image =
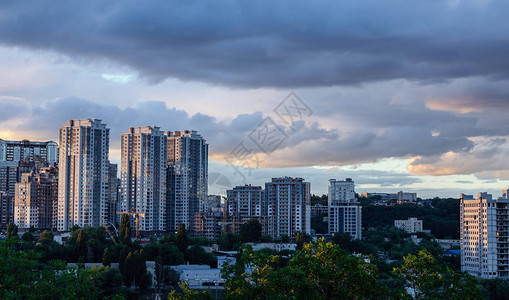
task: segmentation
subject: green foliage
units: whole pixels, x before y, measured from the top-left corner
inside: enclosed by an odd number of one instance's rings
[[[306,243],[313,241],[311,236],[307,234],[302,232],[298,232],[295,237],[295,241],[297,245],[297,247],[296,245],[297,250],[302,250],[305,242]]]
[[[213,299],[209,292],[210,291],[201,291],[191,290],[188,285],[187,283],[182,283],[181,286],[181,292],[176,291],[172,291],[168,296],[168,300],[206,300]]]
[[[244,249],[237,263],[226,265],[221,272],[225,281],[225,299],[265,299],[268,295],[275,299],[345,299],[376,298],[382,295],[382,289],[377,285],[376,276],[376,267],[359,258],[348,254],[337,246],[321,239],[314,243],[305,244],[302,251],[297,251],[295,256],[289,260],[287,264],[281,265],[282,255],[268,255],[263,252],[253,251],[248,247]],[[247,267],[251,268],[251,272],[246,272]]]
[[[54,238],[54,236],[53,232],[46,230],[44,230],[40,235],[40,237],[39,242],[44,243],[48,243],[53,242]]]
[[[481,292],[484,299],[500,300],[504,300],[509,299],[509,284],[505,281],[501,279],[497,278],[495,279],[487,279],[481,280]]]
[[[320,234],[324,234],[328,233],[328,223],[323,221],[324,217],[325,216],[315,216],[311,217],[311,228],[315,230],[315,233]]]
[[[406,204],[391,206],[376,206],[369,203],[361,202],[363,209],[362,222],[364,228],[373,228],[393,225],[395,219],[406,219],[417,216],[423,220],[424,229],[430,229],[433,235],[441,239],[446,238],[455,239],[459,239],[459,199],[450,198],[446,199],[436,198],[432,200],[432,206],[426,205],[421,206],[410,204]]]
[[[131,243],[131,227],[129,218],[128,214],[124,213],[121,215],[121,219],[119,227],[119,238],[120,242],[124,245],[127,245]]]
[[[63,298],[67,299],[86,298],[92,299],[99,298],[99,292],[93,283],[94,274],[88,270],[76,269],[67,268],[63,262],[59,261],[53,261],[48,264],[45,264],[39,261],[40,255],[32,250],[28,251],[18,251],[11,249],[14,245],[4,242],[0,242],[0,299],[48,299]]]
[[[179,250],[183,253],[186,251],[189,245],[188,237],[187,234],[185,226],[183,223],[179,224],[177,231],[177,246]]]
[[[421,250],[417,255],[410,254],[404,258],[404,264],[399,267],[394,269],[393,273],[403,279],[406,287],[410,289],[414,294],[414,299],[460,299],[464,298],[473,299],[480,299],[481,295],[479,290],[476,285],[475,279],[469,275],[463,275],[455,272],[446,267],[441,267],[430,253],[425,250]]]
[[[18,235],[18,226],[13,223],[9,223],[7,226],[6,237],[8,239],[14,237]]]
[[[234,234],[230,232],[228,232],[222,234],[219,239],[218,242],[219,245],[221,250],[226,251],[237,251],[242,243],[242,239],[240,235]]]
[[[158,257],[162,257],[162,265],[177,265],[184,264],[184,254],[179,250],[174,242],[168,239],[163,238],[157,243],[150,243],[145,246],[144,249],[148,260],[154,261]]]
[[[150,284],[150,274],[147,273],[146,268],[146,258],[144,254],[143,249],[137,250],[133,252],[129,252],[125,255],[126,248],[123,249],[124,253],[121,256],[122,262],[119,266],[120,271],[122,275],[123,283],[128,287],[132,286],[133,284],[138,287],[142,290],[145,290]]]
[[[185,260],[191,264],[197,264],[208,265],[212,267],[213,268],[217,267],[217,258],[214,254],[210,253],[207,253],[201,246],[195,245],[186,250],[185,255]]]
[[[314,195],[315,194],[311,195],[311,205],[318,205],[316,204],[324,205],[328,205],[328,196],[324,194],[322,196]]]
[[[24,233],[21,238],[22,238],[22,240],[28,243],[33,243],[34,241],[34,237],[32,233],[28,231]]]
[[[289,243],[290,241],[290,237],[286,234],[282,234],[280,238],[281,238],[281,242],[284,243]]]
[[[264,243],[270,243],[274,241],[272,236],[270,235],[262,235],[260,239],[261,242]]]
[[[94,285],[98,288],[101,298],[109,297],[121,293],[122,281],[122,276],[118,268],[103,265],[98,267],[94,266],[90,270],[94,275]]]
[[[199,237],[192,237],[188,238],[190,246],[191,245],[208,246],[209,246],[213,243],[206,238],[201,236],[197,236]]]
[[[105,248],[104,251],[102,259],[102,264],[105,266],[111,266],[112,259],[111,256],[109,248]]]
[[[258,220],[254,219],[250,219],[250,220],[246,222],[240,226],[240,234],[242,238],[243,242],[256,242],[260,241],[261,237],[262,226]]]

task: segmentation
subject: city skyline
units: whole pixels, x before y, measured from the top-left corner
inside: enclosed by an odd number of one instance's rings
[[[497,30],[507,25],[503,7],[509,4],[473,0],[461,1],[388,3],[347,1],[340,4],[331,2],[309,7],[300,2],[217,3],[212,10],[209,4],[181,4],[173,11],[173,4],[158,1],[147,4],[129,2],[121,6],[94,2],[65,4],[49,13],[41,3],[33,2],[30,10],[18,2],[3,4],[0,20],[0,73],[7,74],[0,84],[0,138],[6,140],[58,140],[58,128],[69,119],[99,118],[111,127],[110,161],[120,165],[120,134],[128,127],[157,126],[171,130],[197,130],[210,144],[209,174],[226,177],[233,187],[247,183],[261,186],[268,178],[284,176],[302,177],[311,183],[312,194],[326,194],[328,179],[349,177],[355,179],[357,192],[417,192],[420,197],[448,196],[457,198],[460,192],[475,193],[480,190],[495,194],[509,187],[509,164],[505,156],[509,152],[508,89],[506,38]],[[269,153],[253,146],[261,161],[245,180],[225,160],[242,141],[250,142],[250,134],[267,116],[273,119],[284,130],[285,140]],[[311,112],[289,124],[276,110],[292,91],[305,103]],[[201,19],[199,24],[180,15],[175,11]],[[220,187],[211,182],[210,193],[220,193]],[[89,16],[100,16],[92,22]]]

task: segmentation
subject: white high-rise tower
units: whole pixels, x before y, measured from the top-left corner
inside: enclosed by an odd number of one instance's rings
[[[362,235],[361,229],[362,213],[362,208],[355,198],[354,182],[351,178],[347,178],[343,181],[341,181],[334,179],[329,180],[328,194],[329,218],[329,233],[332,234],[336,232],[348,232],[353,239],[361,239]]]
[[[165,231],[167,224],[166,174],[166,138],[163,132],[157,127],[132,127],[122,135],[121,142],[121,207],[122,211],[135,214],[138,219],[136,223],[137,230],[144,232]]]
[[[85,119],[81,120],[71,120],[65,125],[60,128],[59,176],[58,187],[58,222],[57,227],[59,231],[69,231],[74,224],[81,227],[90,226],[100,226],[107,218],[108,212],[107,193],[109,160],[108,156],[109,150],[109,129],[98,119]]]
[[[167,194],[169,206],[169,231],[176,231],[179,224],[183,223],[190,232],[194,234],[194,226],[195,220],[208,195],[208,145],[204,139],[195,131],[190,130],[180,131],[166,132],[167,140],[167,164],[168,168],[167,177]]]

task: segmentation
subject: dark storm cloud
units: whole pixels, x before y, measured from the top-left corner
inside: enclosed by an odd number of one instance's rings
[[[205,114],[189,115],[186,111],[168,107],[164,102],[150,101],[140,102],[135,107],[122,108],[102,103],[98,103],[83,99],[68,97],[45,102],[41,105],[32,105],[30,117],[20,116],[28,107],[10,108],[10,113],[23,119],[10,125],[9,130],[37,131],[42,139],[56,139],[58,135],[58,128],[70,119],[99,118],[110,127],[110,143],[113,149],[119,149],[120,135],[130,127],[157,125],[163,130],[176,130],[195,129],[209,142],[211,155],[218,160],[226,156],[242,141],[250,146],[249,133],[257,127],[266,116],[260,112],[239,115],[230,121],[220,120]],[[260,167],[281,167],[327,165],[344,165],[375,161],[388,157],[398,157],[439,155],[449,151],[468,151],[474,145],[465,137],[451,137],[433,136],[428,129],[413,126],[389,127],[391,130],[373,131],[359,129],[349,134],[337,129],[327,129],[314,122],[299,121],[294,124],[293,129],[281,125],[288,137],[270,156],[262,157]],[[251,149],[257,152],[257,147]]]
[[[490,1],[462,1],[456,6],[447,1],[316,1],[311,3],[302,1],[107,1],[89,1],[49,3],[41,1],[3,1],[0,5],[0,44],[56,51],[78,59],[107,59],[133,68],[150,81],[156,82],[169,77],[235,86],[257,87],[261,86],[288,87],[346,85],[401,78],[429,82],[472,76],[507,79],[509,75],[509,62],[507,58],[509,39],[503,32],[507,25],[506,13],[509,3]]]
[[[242,114],[228,122],[218,120],[211,116],[203,114],[197,114],[190,116],[186,111],[167,107],[164,102],[150,101],[140,102],[136,106],[123,109],[116,106],[97,103],[84,99],[69,97],[46,102],[41,105],[34,106],[30,117],[20,125],[22,127],[10,129],[36,130],[47,138],[54,138],[58,136],[58,128],[70,119],[99,118],[110,128],[110,144],[115,148],[119,147],[120,135],[130,127],[145,126],[158,126],[165,131],[193,129],[198,131],[209,143],[212,155],[220,155],[228,152],[239,143],[258,125],[262,122],[264,115],[260,112],[255,112],[251,114]],[[329,138],[335,138],[335,134],[319,127],[314,123],[308,126],[300,122],[296,128],[299,138],[288,139],[286,147],[294,147],[306,140]],[[10,113],[15,116],[22,116],[28,107],[10,108]]]

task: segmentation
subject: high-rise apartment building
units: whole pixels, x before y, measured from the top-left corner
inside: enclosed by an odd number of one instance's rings
[[[0,192],[2,195],[0,209],[0,228],[5,228],[8,223],[13,222],[14,210],[15,184],[20,181],[22,174],[27,172],[36,171],[43,167],[54,166],[58,161],[58,147],[56,143],[51,141],[45,142],[35,142],[26,140],[18,141],[0,140]]]
[[[234,233],[238,233],[242,224],[252,219],[258,220],[262,226],[262,234],[269,234],[269,229],[272,225],[269,221],[268,213],[265,198],[265,193],[261,186],[243,185],[245,186],[237,186],[230,190],[227,190],[226,208],[227,226],[226,230]]]
[[[166,163],[167,155],[166,148],[167,142],[164,133],[157,127],[150,126],[148,127],[132,127],[121,136],[121,210],[132,214],[136,219],[136,230],[140,232],[161,232],[167,229],[168,208],[166,194]]]
[[[167,194],[169,206],[169,231],[176,231],[180,223],[184,224],[191,234],[194,234],[194,225],[196,214],[203,210],[203,205],[208,193],[208,145],[204,139],[195,131],[190,130],[180,131],[166,132],[167,142]]]
[[[15,184],[14,223],[20,228],[28,228],[33,227],[39,229],[56,229],[57,206],[58,202],[58,169],[54,167],[40,169],[42,170],[23,174],[20,182]]]
[[[343,232],[348,232],[353,239],[361,239],[362,235],[361,227],[362,209],[359,202],[356,201],[355,194],[355,186],[354,182],[351,178],[347,178],[343,181],[341,181],[334,179],[329,180],[328,193],[328,202],[329,212],[328,216],[329,222],[329,233],[332,234],[336,232],[342,233]]]
[[[266,201],[267,209],[267,216],[271,218],[268,230],[273,237],[280,237],[283,235],[293,236],[300,232],[311,233],[310,190],[310,183],[301,178],[281,177],[283,178],[272,178],[272,181],[265,184]]]
[[[58,205],[58,231],[69,231],[74,224],[81,227],[92,226],[99,226],[108,220],[108,194],[109,164],[109,128],[98,119],[83,119],[81,120],[71,120],[65,125],[60,128],[59,176]]]
[[[117,219],[120,220],[120,215],[117,215],[117,211],[120,211],[119,194],[119,186],[120,186],[118,177],[117,172],[118,174],[118,165],[110,163],[109,166],[108,191],[108,222],[114,224],[118,224]]]
[[[486,278],[493,278],[498,277],[504,279],[509,279],[509,201],[508,194],[509,190],[503,190],[503,196],[495,200],[492,199],[492,195],[484,192],[478,194],[477,199],[470,195],[460,194],[460,236],[461,258],[461,270],[475,276]]]

